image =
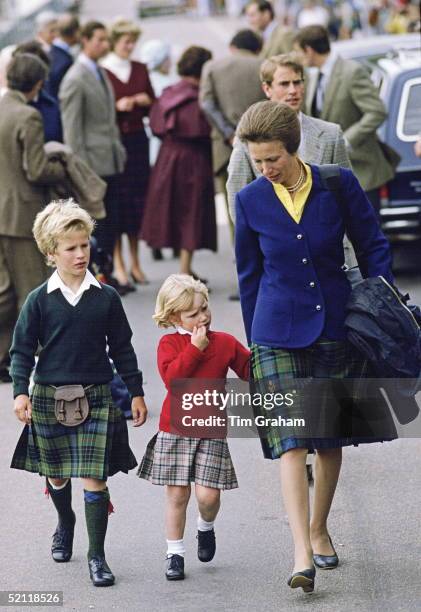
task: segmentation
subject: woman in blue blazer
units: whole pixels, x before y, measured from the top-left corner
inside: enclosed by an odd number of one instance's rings
[[[295,544],[294,570],[288,582],[292,588],[301,587],[308,593],[314,589],[315,568],[332,569],[338,565],[338,559],[327,529],[327,521],[341,466],[342,446],[393,438],[365,434],[355,424],[362,421],[352,421],[351,428],[344,427],[344,413],[328,413],[328,386],[312,389],[311,405],[305,402],[304,385],[297,391],[300,379],[358,379],[367,376],[366,363],[347,340],[344,324],[346,305],[351,289],[343,268],[344,262],[343,240],[345,231],[353,244],[363,277],[383,276],[391,282],[391,257],[388,242],[380,230],[375,213],[353,173],[346,169],[339,169],[344,205],[339,206],[334,193],[323,187],[318,166],[305,164],[297,155],[300,139],[300,125],[296,114],[286,105],[268,101],[255,104],[243,115],[237,130],[238,137],[247,144],[251,158],[262,175],[236,195],[236,257],[242,312],[247,336],[252,352],[252,375],[259,391],[284,392],[284,406],[276,410],[263,411],[269,418],[259,421],[264,456],[273,459],[281,457],[282,492]],[[305,468],[307,452],[316,450],[314,506],[310,523],[309,492]],[[306,427],[296,417],[304,415],[311,423]],[[273,417],[284,416],[284,422]]]

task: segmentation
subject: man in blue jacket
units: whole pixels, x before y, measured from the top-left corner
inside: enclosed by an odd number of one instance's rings
[[[49,94],[58,100],[58,93],[61,82],[67,71],[73,63],[74,59],[70,49],[79,42],[80,36],[80,25],[77,17],[69,14],[65,14],[60,16],[57,22],[57,26],[59,35],[54,41],[50,49],[49,55],[51,62],[49,77],[46,87]]]

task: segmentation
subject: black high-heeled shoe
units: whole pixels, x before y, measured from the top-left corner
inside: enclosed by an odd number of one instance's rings
[[[150,281],[148,279],[140,280],[136,277],[135,277],[133,273],[131,271],[130,276],[132,280],[135,285],[146,285],[150,284]]]
[[[288,585],[292,588],[302,588],[305,593],[309,593],[314,591],[316,570],[314,566],[312,568],[306,569],[296,573],[292,574],[288,581]]]
[[[331,555],[327,555],[313,554],[313,560],[315,565],[320,569],[327,570],[334,569],[338,566],[339,562],[338,556],[333,545],[332,541],[329,535],[329,541],[335,554]]]

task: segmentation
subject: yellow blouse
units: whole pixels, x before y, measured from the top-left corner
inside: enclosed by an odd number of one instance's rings
[[[295,194],[294,200],[292,199],[290,194],[282,184],[278,183],[273,183],[273,187],[276,195],[287,211],[297,224],[300,222],[302,214],[312,186],[312,177],[310,165],[304,163],[306,175],[306,180]]]

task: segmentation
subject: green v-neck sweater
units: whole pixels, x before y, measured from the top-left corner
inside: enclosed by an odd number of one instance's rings
[[[142,375],[138,368],[137,360],[131,341],[132,333],[119,296],[113,287],[103,284],[99,288],[92,285],[84,293],[76,306],[69,305],[59,288],[47,294],[47,281],[29,294],[21,311],[15,328],[11,350],[11,375],[13,379],[14,396],[21,394],[28,394],[29,378],[35,362],[36,350],[40,347],[39,356],[34,375],[34,381],[40,384],[57,386],[71,384],[105,384],[112,380],[113,373],[109,358],[113,360],[118,372],[126,384],[131,396],[143,396]]]

